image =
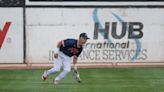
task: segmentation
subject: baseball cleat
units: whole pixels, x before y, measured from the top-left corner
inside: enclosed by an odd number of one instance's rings
[[[48,76],[47,73],[47,71],[45,71],[42,76],[42,80],[46,80]]]
[[[55,85],[59,84],[59,80],[55,80],[54,78],[53,82]]]

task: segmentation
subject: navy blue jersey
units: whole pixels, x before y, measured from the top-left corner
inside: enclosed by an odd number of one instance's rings
[[[83,47],[82,46],[78,47],[77,44],[78,44],[78,40],[74,39],[66,39],[61,42],[62,44],[60,48],[58,49],[66,55],[70,57],[74,56],[75,55],[78,57],[82,51],[83,49]]]

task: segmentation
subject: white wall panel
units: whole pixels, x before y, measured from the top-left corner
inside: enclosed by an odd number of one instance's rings
[[[164,22],[162,17],[164,16],[164,9],[162,8],[158,9],[158,8],[104,8],[48,8],[27,8],[26,12],[27,22],[26,28],[27,30],[27,38],[28,40],[27,45],[28,58],[31,58],[34,63],[50,63],[52,59],[52,55],[53,51],[52,50],[56,47],[57,41],[68,38],[78,38],[78,35],[82,32],[86,32],[91,38],[86,46],[84,46],[84,51],[79,59],[79,62],[137,62],[164,62],[164,35],[163,37],[164,31]],[[125,36],[120,39],[113,38],[111,34],[112,32],[112,22],[116,22],[117,32],[118,36],[122,31],[122,22],[128,23],[129,28],[130,23],[134,22],[141,23],[144,27],[140,30],[143,34],[142,38],[138,38],[132,39],[128,38],[128,34],[130,30],[127,28]],[[94,39],[94,34],[95,22],[99,22],[99,29],[105,29],[105,23],[110,22],[109,35],[109,39],[104,39],[102,32],[98,32],[98,39]],[[117,43],[122,44],[126,43],[129,44],[127,48],[118,47],[114,48],[113,47],[107,48],[102,46],[101,48],[91,48],[91,44],[96,44],[100,46],[100,44],[104,45],[104,42],[109,43],[116,45]],[[140,27],[136,24],[134,27],[136,29]],[[136,31],[135,34],[140,34],[140,32]]]
[[[9,22],[11,23],[8,30],[7,29],[7,33],[2,44],[2,47],[0,49],[0,63],[23,63],[23,9],[21,8],[2,8],[1,6],[0,11],[0,30],[1,28],[0,36],[1,40],[3,37],[2,35],[4,30],[3,30],[6,23]]]

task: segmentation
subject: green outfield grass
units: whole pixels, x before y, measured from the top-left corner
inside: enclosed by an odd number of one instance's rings
[[[81,69],[79,70],[81,75],[82,81],[82,83],[77,83],[73,77],[73,74],[71,73],[64,79],[61,81],[59,85],[53,85],[52,81],[55,75],[53,75],[49,76],[48,80],[44,81],[41,80],[41,75],[44,70],[0,70],[0,92],[164,92],[164,68],[104,68],[102,69]]]

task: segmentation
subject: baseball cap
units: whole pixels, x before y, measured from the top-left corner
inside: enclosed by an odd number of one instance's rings
[[[79,37],[83,37],[85,39],[90,39],[87,35],[87,33],[81,33]]]

